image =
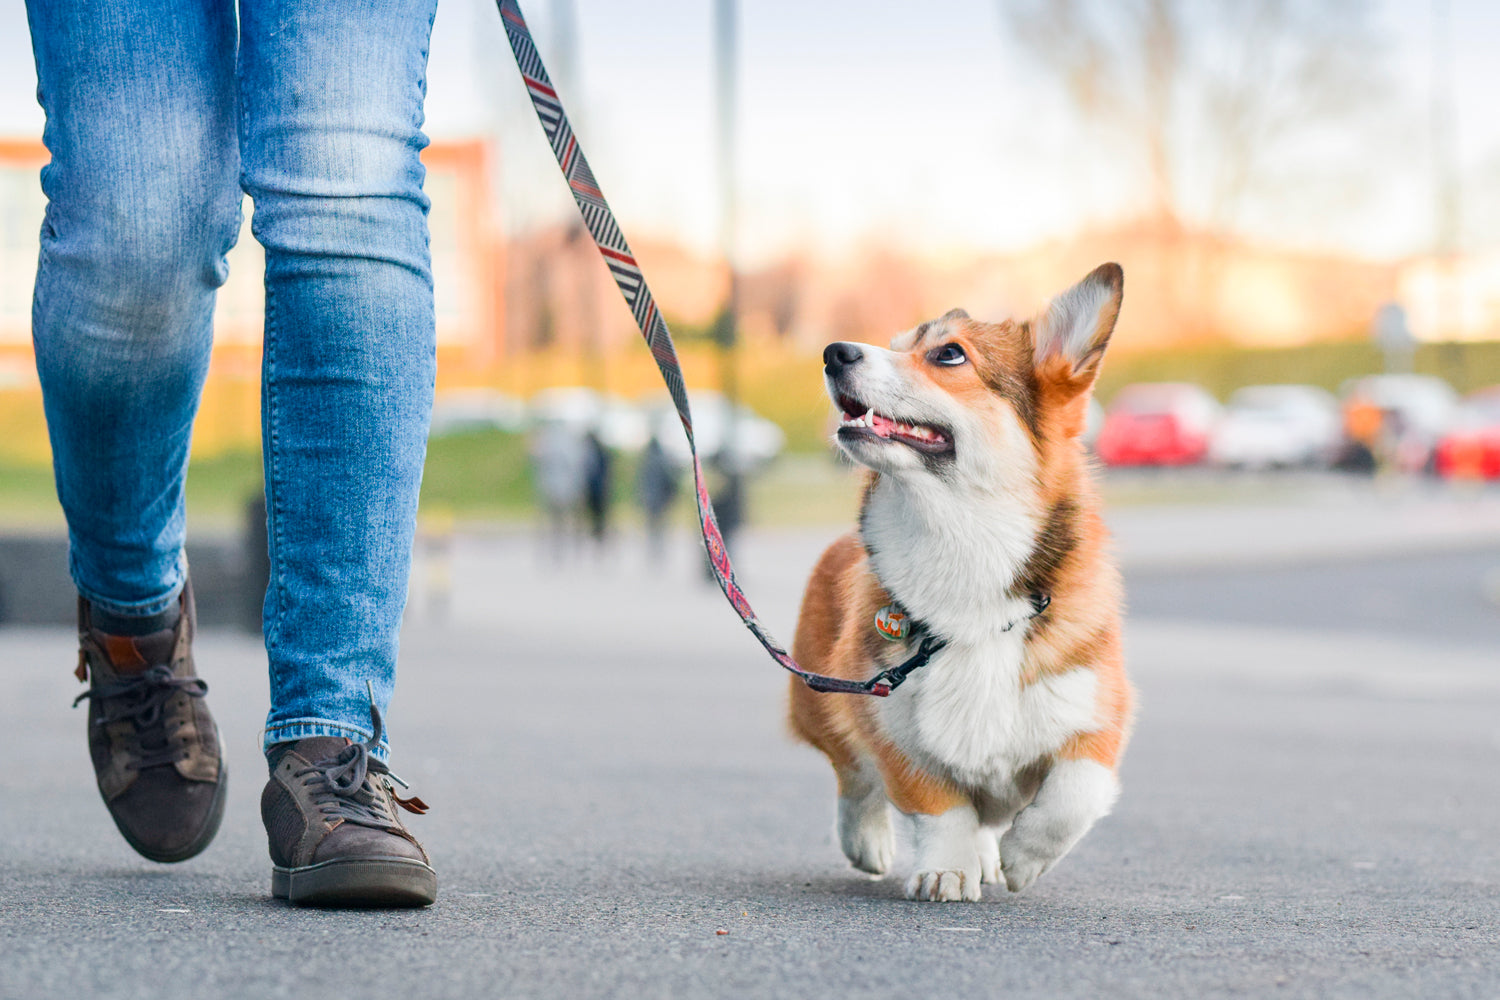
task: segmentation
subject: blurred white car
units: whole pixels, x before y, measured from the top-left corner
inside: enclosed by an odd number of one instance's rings
[[[650,435],[648,416],[639,408],[623,398],[600,393],[585,387],[559,387],[542,390],[532,397],[528,408],[530,422],[533,427],[555,424],[563,425],[581,437],[591,430],[597,432],[603,444],[614,450],[635,451],[643,448]]]
[[[431,433],[438,436],[477,430],[495,429],[511,432],[522,431],[526,422],[526,407],[522,401],[506,393],[484,388],[467,388],[442,391],[437,394],[432,411]]]
[[[1214,429],[1209,446],[1209,459],[1217,465],[1250,469],[1319,465],[1325,465],[1333,459],[1340,443],[1341,425],[1337,401],[1325,390],[1311,385],[1261,385],[1241,388],[1231,396],[1223,416]]]
[[[732,456],[728,453],[731,409],[726,398],[717,391],[692,391],[689,399],[697,448],[705,464],[714,458],[742,473],[752,472],[778,456],[785,445],[785,434],[779,426],[742,404],[734,409]],[[670,459],[686,468],[691,462],[689,449],[677,412],[666,397],[661,397],[651,408],[650,428],[657,436]]]

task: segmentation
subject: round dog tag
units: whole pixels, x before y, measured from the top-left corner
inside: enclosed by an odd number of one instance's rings
[[[905,639],[910,631],[911,624],[909,615],[905,612],[898,609],[896,605],[887,605],[877,612],[874,623],[877,631],[882,637],[890,641],[900,641]]]

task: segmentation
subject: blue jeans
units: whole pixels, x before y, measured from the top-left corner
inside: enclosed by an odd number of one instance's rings
[[[240,0],[237,22],[234,0],[27,0],[50,161],[41,174],[47,200],[34,302],[34,338],[59,495],[70,529],[72,575],[82,596],[116,614],[152,614],[166,609],[184,585],[184,482],[191,430],[208,365],[214,302],[240,225],[242,190],[254,200],[252,231],[266,251],[262,427],[271,575],[263,612],[272,699],[264,744],[324,734],[366,739],[372,730],[367,681],[383,709],[392,691],[435,372],[434,308],[420,149],[427,52],[436,0]]]

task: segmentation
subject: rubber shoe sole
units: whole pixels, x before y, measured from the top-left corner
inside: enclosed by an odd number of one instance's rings
[[[397,857],[363,857],[356,859],[336,859],[300,868],[273,867],[272,896],[300,906],[396,908],[428,906],[436,901],[437,879],[433,869],[417,860]]]

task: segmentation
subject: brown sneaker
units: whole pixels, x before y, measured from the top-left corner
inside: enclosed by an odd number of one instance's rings
[[[179,862],[199,854],[214,838],[223,815],[227,777],[218,730],[204,700],[208,685],[196,676],[191,646],[195,630],[195,610],[190,583],[181,591],[181,617],[174,628],[140,636],[113,636],[93,628],[88,601],[79,599],[80,656],[76,676],[92,686],[73,703],[88,699],[88,742],[100,793],[119,831],[138,853],[157,862]]]
[[[425,851],[397,817],[397,806],[419,815],[428,809],[419,798],[403,799],[396,794],[389,768],[369,752],[379,746],[382,730],[379,712],[372,706],[376,730],[369,743],[357,744],[340,737],[311,737],[272,751],[271,776],[263,792],[261,808],[273,864],[272,895],[298,905],[349,907],[413,907],[431,905],[436,900],[437,880]]]

